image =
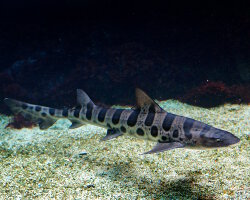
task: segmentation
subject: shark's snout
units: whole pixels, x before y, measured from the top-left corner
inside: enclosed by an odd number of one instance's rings
[[[231,133],[226,131],[220,131],[219,135],[223,135],[221,137],[222,144],[223,146],[227,146],[235,144],[239,142],[240,140],[240,139]]]
[[[217,129],[216,128],[213,132],[209,132],[203,136],[202,142],[204,147],[210,148],[214,148],[225,147],[238,143],[240,140],[240,139],[231,133],[223,130]]]

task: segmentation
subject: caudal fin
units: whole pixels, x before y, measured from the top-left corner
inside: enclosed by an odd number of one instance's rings
[[[80,120],[80,114],[82,110],[89,108],[88,110],[92,109],[96,106],[85,92],[79,89],[77,89],[77,101],[80,106],[80,108],[78,107],[70,109],[56,109],[43,106],[36,105],[23,102],[8,98],[5,98],[4,101],[8,107],[12,110],[13,113],[22,115],[27,119],[39,125],[40,129],[46,129],[53,125],[59,118],[66,118],[72,122],[72,125],[69,127],[70,129],[77,128],[85,124],[81,118]],[[88,114],[87,112],[87,116],[88,118]]]
[[[57,120],[53,115],[55,115],[57,109],[54,109],[46,107],[30,104],[12,99],[9,98],[5,98],[4,101],[9,108],[11,109],[14,114],[20,114],[26,118],[27,119],[33,122],[38,124],[40,129],[46,129],[53,125]]]

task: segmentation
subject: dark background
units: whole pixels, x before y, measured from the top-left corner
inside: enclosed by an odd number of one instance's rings
[[[246,1],[206,1],[120,1],[104,0],[32,1],[2,0],[0,4],[0,99],[10,97],[37,104],[59,107],[65,106],[70,107],[75,105],[75,90],[79,88],[84,89],[95,102],[108,105],[117,104],[134,104],[134,87],[139,87],[147,92],[152,97],[161,100],[172,98],[195,105],[207,107],[216,106],[227,102],[236,103],[250,103],[250,7]],[[1,112],[6,112],[6,108],[1,101],[0,106]]]

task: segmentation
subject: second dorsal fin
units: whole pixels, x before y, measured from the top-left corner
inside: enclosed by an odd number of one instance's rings
[[[137,88],[136,89],[136,107],[138,108],[142,108],[146,106],[152,107],[151,112],[161,112],[164,110],[153,100],[144,92],[141,89]]]
[[[77,103],[82,106],[87,106],[88,103],[91,103],[93,106],[94,104],[90,98],[83,90],[79,89],[77,89]]]

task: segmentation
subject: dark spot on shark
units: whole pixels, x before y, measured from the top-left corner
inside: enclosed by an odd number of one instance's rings
[[[187,118],[186,119],[183,126],[184,132],[186,137],[190,140],[192,137],[192,133],[191,135],[190,131],[192,127],[194,122],[195,122],[193,119]]]
[[[205,125],[201,131],[200,133],[200,137],[203,138],[206,132],[207,133],[211,128],[209,125]]]
[[[112,118],[112,123],[115,125],[119,123],[120,117],[123,110],[124,109],[116,109],[116,110],[113,115]]]
[[[68,115],[68,109],[64,108],[62,112],[62,115],[65,117],[69,116]]]
[[[111,128],[110,124],[108,123],[107,122],[107,127]]]
[[[154,113],[155,113],[155,107],[152,103],[149,108],[149,112]]]
[[[154,112],[149,112],[147,115],[145,122],[146,127],[147,126],[151,126],[152,125],[154,120],[155,114]]]
[[[120,129],[124,134],[126,132],[126,128],[123,126],[121,126]]]
[[[189,140],[192,139],[192,134],[190,133],[185,133],[185,135]]]
[[[40,110],[41,112],[41,107],[40,106],[36,106],[35,109],[35,111],[39,112]]]
[[[174,130],[173,132],[173,136],[174,138],[178,138],[179,133],[178,130]]]
[[[144,131],[140,128],[138,128],[137,131],[136,131],[139,136],[144,136]]]
[[[79,118],[80,113],[80,109],[78,108],[74,110],[74,116],[78,118]]]
[[[102,108],[99,113],[98,116],[98,121],[103,122],[104,122],[105,116],[107,112],[107,109],[106,108]]]
[[[26,104],[22,104],[22,109],[27,109],[28,106]]]
[[[47,114],[43,112],[40,114],[44,117],[48,116],[47,115]]]
[[[128,126],[132,127],[135,126],[136,122],[137,124],[137,121],[140,111],[138,108],[137,110],[133,110],[129,117],[127,121]]]
[[[49,108],[49,114],[53,116],[55,113],[55,109],[51,108]]]
[[[162,136],[162,141],[166,141],[167,139],[167,137],[166,136]]]
[[[151,134],[153,137],[157,137],[158,133],[158,128],[156,126],[152,126],[151,130]]]
[[[173,122],[175,118],[175,115],[170,113],[167,113],[167,114],[164,119],[162,126],[165,131],[169,131]]]
[[[86,119],[87,118],[89,120],[91,120],[93,107],[93,103],[91,102],[90,101],[87,105]]]

